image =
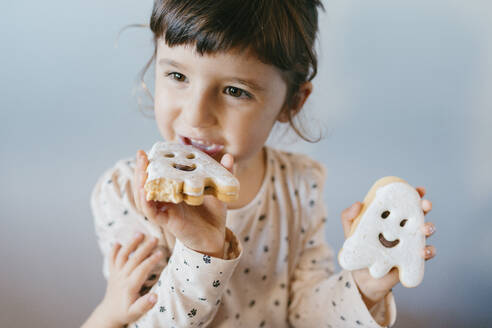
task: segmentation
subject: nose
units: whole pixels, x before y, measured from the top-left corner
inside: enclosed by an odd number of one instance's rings
[[[216,121],[215,112],[215,103],[214,99],[213,92],[204,88],[195,88],[189,95],[189,97],[184,106],[183,110],[183,114],[187,123],[193,127],[205,127],[212,126]]]

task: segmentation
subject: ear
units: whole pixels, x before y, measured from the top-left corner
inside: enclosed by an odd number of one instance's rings
[[[283,108],[280,112],[277,120],[282,123],[285,123],[289,121],[288,116],[288,111],[292,111],[292,117],[298,114],[304,105],[306,101],[312,92],[313,86],[309,80],[300,85],[298,92],[294,96],[294,104],[292,105],[285,104]]]

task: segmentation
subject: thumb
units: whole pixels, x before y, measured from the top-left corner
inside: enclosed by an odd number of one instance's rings
[[[360,212],[362,208],[362,203],[358,202],[356,202],[344,210],[341,215],[342,224],[344,232],[345,238],[347,238],[350,232],[350,229],[354,220]]]
[[[133,321],[131,322],[135,321],[148,311],[156,304],[157,300],[157,295],[154,293],[149,293],[143,296],[142,296],[135,301],[130,307],[128,312],[131,317]]]
[[[220,163],[229,171],[233,174],[234,174],[234,159],[232,155],[228,153],[227,153],[223,155],[221,160]]]

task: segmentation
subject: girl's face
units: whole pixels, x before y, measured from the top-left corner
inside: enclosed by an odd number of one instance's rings
[[[245,53],[231,52],[199,56],[194,47],[182,46],[169,47],[160,39],[157,47],[155,91],[155,116],[159,130],[164,139],[193,145],[206,152],[219,161],[223,154],[228,153],[232,154],[237,164],[246,163],[260,152],[275,122],[278,118],[286,96],[287,86],[276,67],[262,63],[254,56]]]

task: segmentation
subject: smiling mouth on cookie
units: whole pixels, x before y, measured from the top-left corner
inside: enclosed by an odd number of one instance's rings
[[[384,247],[390,248],[394,247],[399,244],[399,239],[395,239],[394,241],[389,241],[386,239],[385,238],[381,232],[379,235],[379,240]]]

